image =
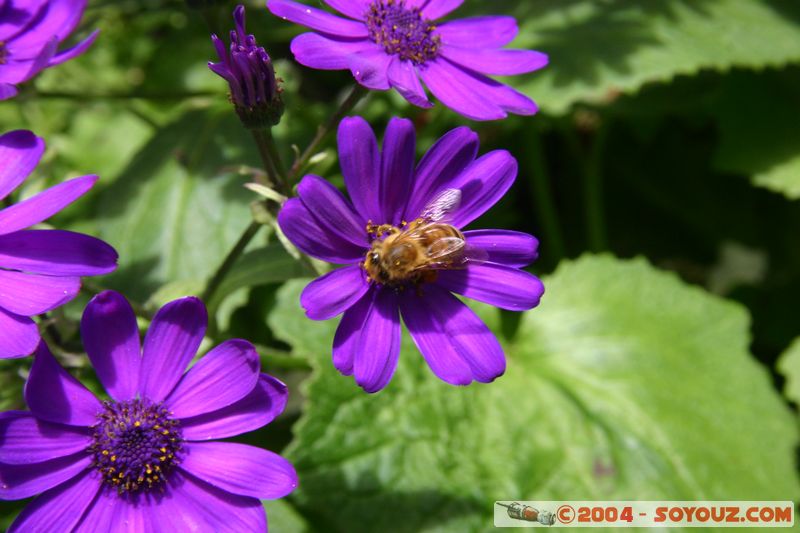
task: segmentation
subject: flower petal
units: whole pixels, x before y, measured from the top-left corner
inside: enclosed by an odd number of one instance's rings
[[[316,279],[307,285],[301,294],[300,301],[308,317],[314,320],[326,320],[338,315],[350,308],[365,294],[369,287],[362,268],[358,265],[353,265],[334,270]]]
[[[347,189],[356,210],[366,219],[379,223],[382,215],[378,201],[379,195],[379,180],[381,165],[377,141],[369,124],[362,117],[346,117],[340,123],[337,134],[338,150],[341,168]]]
[[[160,498],[150,498],[144,497],[135,504],[117,494],[116,491],[106,486],[101,486],[93,493],[96,497],[89,505],[81,517],[79,522],[70,533],[134,533],[155,533],[161,531],[171,531],[167,529],[160,529],[165,526],[156,516],[156,511],[172,502],[170,495],[166,494]]]
[[[27,228],[39,223],[57,213],[86,193],[97,182],[98,176],[82,176],[65,182],[50,188],[24,201],[18,203],[0,211],[0,234],[6,234]]]
[[[206,330],[208,317],[205,306],[197,297],[187,297],[170,302],[161,308],[155,316],[145,337],[139,382],[139,393],[155,402],[165,399],[175,387],[189,363],[198,351]]]
[[[518,165],[514,157],[505,150],[495,150],[482,156],[465,169],[451,185],[461,190],[461,204],[453,214],[451,223],[457,227],[464,227],[484,213],[503,197],[513,183],[517,175]]]
[[[83,234],[60,230],[24,230],[0,236],[0,265],[7,268],[49,275],[64,276],[89,276],[106,274],[116,270],[118,256],[115,250],[103,241]]]
[[[335,368],[344,375],[352,375],[358,342],[374,297],[375,288],[370,286],[368,292],[357,302],[345,312],[334,336],[332,355]]]
[[[476,157],[479,146],[478,135],[467,127],[459,127],[450,131],[435,142],[422,159],[416,169],[416,175],[412,194],[405,211],[405,220],[410,221],[418,218],[427,204],[443,189],[453,182],[456,178]]]
[[[269,423],[285,410],[288,397],[288,391],[286,385],[274,377],[262,373],[256,386],[248,395],[237,402],[216,411],[190,418],[181,419],[181,428],[184,438],[188,440],[206,440],[227,438],[258,429]]]
[[[338,233],[331,228],[327,228],[305,206],[299,198],[291,198],[283,206],[278,216],[278,222],[281,229],[288,239],[304,253],[328,262],[338,264],[356,263],[362,260],[366,252],[367,245],[360,247],[340,237]]]
[[[349,69],[348,56],[361,50],[374,48],[374,42],[363,39],[353,40],[337,39],[310,32],[301,34],[293,39],[290,46],[291,51],[299,63],[307,67],[324,70],[340,70]]]
[[[93,472],[88,469],[82,473],[40,495],[25,507],[9,528],[9,533],[24,532],[40,532],[51,531],[56,524],[65,531],[72,531],[87,509],[95,499],[102,483],[95,477]]]
[[[482,250],[487,254],[487,261],[517,268],[525,267],[536,260],[538,256],[538,240],[529,234],[506,230],[474,230],[463,232],[468,246]]]
[[[348,66],[357,82],[366,87],[373,90],[387,90],[391,88],[388,76],[389,67],[394,57],[388,54],[382,49],[374,45],[373,47],[360,49],[354,52],[347,57],[348,61]]]
[[[506,366],[503,350],[493,333],[489,329],[474,312],[456,297],[435,285],[430,285],[425,288],[424,298],[429,300],[428,309],[435,315],[435,319],[450,340],[453,347],[470,367],[473,378],[477,381],[487,383],[492,381],[504,373]]]
[[[31,354],[36,348],[40,341],[40,337],[37,325],[29,318],[10,313],[0,307],[0,331],[4,332],[0,340],[0,359],[24,357]]]
[[[227,492],[244,496],[249,496],[260,499],[275,499],[285,497],[297,487],[297,475],[294,468],[287,460],[272,452],[244,444],[221,442],[195,442],[186,446],[186,454],[183,458],[180,467],[195,476]]]
[[[409,61],[404,61],[395,56],[388,67],[387,75],[390,85],[395,89],[408,101],[414,105],[424,108],[431,108],[433,105],[428,98],[424,88],[419,78],[416,67]]]
[[[443,46],[449,45],[473,48],[500,48],[513,41],[519,31],[515,18],[508,16],[481,16],[448,21],[437,25],[437,33],[441,38]]]
[[[0,270],[0,307],[22,316],[32,316],[47,312],[73,299],[80,290],[81,285],[79,277],[54,277],[23,273],[15,271]]]
[[[99,34],[99,30],[95,30],[86,38],[70,48],[57,53],[50,60],[47,66],[51,67],[65,62],[81,55],[88,50],[88,49],[94,42]]]
[[[0,135],[0,161],[4,161],[0,168],[0,199],[4,198],[19,186],[34,170],[41,158],[45,148],[45,142],[28,130],[16,130]]]
[[[545,67],[548,63],[548,55],[537,51],[505,49],[501,50],[487,49],[478,49],[467,47],[443,46],[440,54],[453,62],[481,73],[492,75],[513,75],[531,72]]]
[[[82,16],[86,6],[86,0],[70,0],[54,1],[47,2],[47,8],[18,35],[13,40],[14,45],[20,47],[35,47],[43,45],[47,40],[54,38],[59,42],[65,40],[77,26]]]
[[[302,179],[297,188],[299,197],[308,210],[316,216],[326,230],[336,232],[338,236],[360,247],[367,247],[369,244],[364,222],[354,211],[352,205],[348,199],[329,182],[318,176],[308,175]]]
[[[322,0],[328,5],[334,9],[354,19],[362,21],[366,18],[365,16],[369,9],[370,4],[370,0]]]
[[[354,373],[357,384],[369,393],[378,392],[388,384],[396,368],[400,350],[401,330],[396,293],[391,290],[375,290],[375,295],[360,334],[355,354]]]
[[[255,388],[259,378],[260,360],[256,349],[250,342],[239,339],[231,339],[214,348],[204,356],[184,375],[165,401],[173,415],[179,419],[209,413],[230,405],[244,398]]]
[[[13,85],[9,83],[4,83],[0,82],[0,101],[1,101],[17,96],[18,92],[17,88]]]
[[[83,451],[89,447],[91,440],[88,429],[49,423],[38,419],[29,412],[15,411],[0,413],[0,463],[11,464],[26,464],[37,463]]]
[[[273,14],[285,20],[293,22],[327,34],[348,37],[368,37],[368,30],[364,23],[338,17],[316,8],[288,0],[268,0],[267,7]]]
[[[524,311],[537,306],[544,291],[544,287],[541,281],[530,273],[507,266],[490,263],[483,264],[470,264],[465,270],[457,270],[441,271],[437,280],[439,285],[451,291],[462,295],[504,309],[515,311]]]
[[[93,298],[86,307],[81,322],[81,336],[84,347],[101,383],[107,392],[117,401],[133,400],[138,392],[138,384],[141,362],[141,346],[136,316],[130,304],[122,295],[113,291],[104,291]]]
[[[90,391],[62,368],[54,358],[43,341],[37,349],[29,376],[24,389],[24,395],[27,405],[34,416],[45,421],[76,426],[91,426],[97,423],[97,416],[102,410],[102,404]]]
[[[381,220],[396,225],[400,224],[412,187],[416,150],[416,138],[413,123],[407,119],[392,118],[387,127],[383,142],[381,179],[380,186],[380,210],[383,216]]]
[[[435,20],[445,16],[458,8],[462,4],[464,0],[411,0],[408,6],[414,6],[415,4],[421,7],[421,13],[424,18],[430,20]]]
[[[13,36],[17,34],[37,16],[42,8],[46,6],[48,0],[15,0],[12,6],[11,2],[0,1],[0,41],[8,42]]]
[[[469,366],[462,358],[449,339],[442,326],[438,323],[436,315],[430,308],[432,304],[431,297],[422,298],[413,291],[404,291],[399,300],[403,320],[416,345],[435,375],[442,380],[453,385],[467,385],[473,381],[472,372]]]
[[[44,492],[74,477],[90,466],[93,459],[91,455],[83,451],[72,455],[38,463],[19,465],[0,464],[0,500],[15,500],[27,498]]]

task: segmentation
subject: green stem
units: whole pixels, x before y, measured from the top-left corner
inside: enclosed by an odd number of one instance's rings
[[[586,218],[586,228],[590,251],[599,252],[608,249],[604,205],[602,171],[603,158],[607,128],[601,126],[593,138],[591,150],[584,169],[584,195]]]
[[[287,195],[287,187],[284,179],[284,175],[280,173],[276,159],[279,158],[271,132],[268,128],[258,128],[250,130],[257,146],[266,172],[270,182],[269,185],[285,196]]]
[[[554,198],[550,182],[548,167],[542,144],[541,132],[537,129],[532,132],[529,143],[532,172],[531,179],[533,187],[533,201],[536,207],[545,239],[548,244],[549,254],[556,264],[566,254],[563,234],[555,206]]]
[[[208,283],[201,297],[202,300],[207,304],[211,302],[213,297],[225,278],[251,241],[262,227],[261,223],[253,221],[246,229],[232,249],[230,250],[225,259]]]
[[[289,183],[291,184],[296,182],[308,161],[316,152],[319,146],[325,138],[338,124],[345,115],[353,109],[356,105],[369,91],[360,85],[356,84],[334,114],[323,124],[318,127],[316,135],[301,155],[294,162],[289,172]]]

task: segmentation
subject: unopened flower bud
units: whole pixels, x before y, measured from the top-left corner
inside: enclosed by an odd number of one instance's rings
[[[279,122],[284,109],[281,94],[282,90],[279,86],[271,60],[264,48],[257,45],[255,37],[245,33],[245,10],[243,5],[238,5],[234,12],[236,29],[230,33],[231,41],[229,53],[223,41],[213,34],[212,40],[221,61],[217,63],[209,62],[209,68],[228,82],[230,87],[230,97],[243,124],[249,128],[271,127]]]

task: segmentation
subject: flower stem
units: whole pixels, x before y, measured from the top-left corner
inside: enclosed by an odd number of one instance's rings
[[[323,124],[318,127],[316,135],[304,151],[294,162],[289,172],[289,183],[291,184],[297,181],[300,174],[304,169],[308,161],[315,153],[322,141],[324,140],[328,133],[332,131],[345,115],[352,110],[355,106],[368,92],[365,88],[358,84],[356,84],[334,114]]]
[[[529,156],[532,168],[531,180],[533,187],[533,199],[541,223],[544,236],[550,250],[549,254],[555,264],[566,255],[563,234],[555,207],[555,203],[550,181],[550,177],[542,143],[541,133],[537,128],[531,135],[529,144],[530,150]]]
[[[597,252],[607,249],[607,240],[603,193],[602,166],[607,128],[601,126],[594,137],[584,171],[584,195],[586,218],[586,228],[590,251]]]
[[[261,223],[253,220],[246,229],[232,249],[231,249],[223,262],[208,283],[201,297],[206,304],[210,303],[215,293],[248,245],[262,227]]]
[[[253,136],[261,157],[264,168],[271,183],[269,185],[283,195],[288,197],[288,188],[285,179],[285,173],[282,171],[283,165],[276,147],[274,141],[270,128],[257,128],[250,130]]]

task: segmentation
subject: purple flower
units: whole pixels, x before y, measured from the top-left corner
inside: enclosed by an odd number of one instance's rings
[[[345,19],[290,0],[268,0],[267,6],[274,15],[320,32],[301,34],[292,41],[291,49],[297,61],[308,67],[326,70],[349,69],[360,84],[370,89],[387,90],[393,87],[412,104],[422,107],[432,107],[419,78],[441,102],[464,116],[477,120],[504,119],[508,113],[531,115],[537,111],[537,105],[526,96],[486,76],[522,74],[542,68],[548,63],[547,55],[535,51],[502,49],[518,34],[515,18],[504,16],[475,17],[434,24],[435,20],[445,16],[460,6],[463,0],[324,0],[326,4],[350,18]]]
[[[220,59],[219,63],[209,62],[209,68],[228,82],[231,90],[231,99],[242,121],[249,127],[268,127],[278,123],[283,112],[283,105],[273,66],[269,56],[263,48],[258,46],[254,36],[245,32],[245,7],[239,4],[234,12],[236,30],[231,32],[230,54],[227,53],[225,45],[216,35],[212,35],[212,40]]]
[[[98,239],[81,234],[58,230],[25,230],[57,213],[87,192],[97,181],[97,176],[84,176],[59,184],[15,205],[0,210],[0,358],[23,357],[33,352],[41,339],[37,327],[30,317],[49,311],[73,299],[80,289],[80,277],[107,274],[116,268],[117,255],[113,248]],[[37,165],[45,148],[44,142],[29,131],[17,130],[0,136],[0,200],[5,198],[24,181]]]
[[[109,291],[97,295],[87,306],[80,328],[86,352],[111,399],[102,402],[58,364],[43,342],[38,348],[25,389],[25,398],[30,410],[0,413],[0,499],[12,500],[40,495],[21,512],[9,531],[52,531],[55,524],[61,531],[266,531],[266,519],[260,499],[282,498],[296,487],[297,477],[291,464],[276,454],[248,445],[215,441],[258,429],[276,418],[286,406],[287,390],[283,383],[259,371],[260,359],[251,343],[235,338],[215,347],[183,374],[199,348],[206,329],[207,315],[201,300],[186,297],[165,305],[155,316],[141,347],[136,318],[128,302],[120,294]]]
[[[369,393],[381,390],[392,378],[400,352],[401,318],[432,371],[441,379],[455,385],[492,381],[505,371],[505,358],[499,342],[474,312],[451,293],[455,293],[509,310],[520,311],[536,307],[545,288],[537,278],[521,269],[537,257],[538,240],[524,233],[499,230],[460,231],[496,203],[512,185],[517,173],[517,162],[507,151],[497,150],[477,158],[478,134],[465,127],[454,129],[438,140],[414,169],[415,133],[410,120],[392,118],[387,128],[381,152],[370,126],[360,117],[344,118],[338,130],[339,157],[350,201],[324,179],[306,175],[298,186],[298,197],[288,200],[277,217],[284,233],[303,252],[331,263],[348,264],[311,282],[301,294],[301,303],[310,319],[325,320],[344,312],[333,342],[333,363],[342,374],[355,376],[356,382]],[[421,269],[410,269],[406,251],[413,247],[407,232],[403,245],[387,250],[385,244],[416,227],[426,228],[426,235],[413,242],[426,244],[413,263],[427,266]],[[451,213],[447,224],[425,225],[426,219],[442,219],[432,213],[438,209]],[[438,263],[419,263],[420,257],[439,257]],[[375,266],[388,258],[392,261],[386,268]],[[449,246],[450,254],[439,252]]]
[[[69,36],[79,23],[86,5],[86,0],[0,0],[0,101],[17,95],[16,85],[27,81],[46,68],[60,64],[81,54],[92,44],[97,35],[97,31],[73,47],[59,52],[59,44]]]

